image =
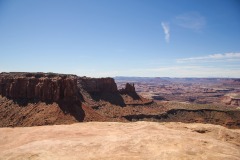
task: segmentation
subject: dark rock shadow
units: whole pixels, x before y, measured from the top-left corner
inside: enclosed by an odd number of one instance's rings
[[[108,102],[114,105],[117,105],[122,107],[126,106],[122,97],[120,94],[121,93],[115,92],[117,93],[92,93],[90,94],[93,100],[98,101],[103,100]]]
[[[7,97],[8,99],[13,101],[13,103],[18,104],[18,106],[22,107],[26,107],[29,103],[35,104],[41,101],[37,99],[29,99],[23,98],[15,99]],[[48,101],[44,103],[48,104],[52,104],[54,102],[50,101]]]
[[[77,96],[80,100],[81,102],[85,102],[84,98],[81,92],[79,91]]]
[[[134,99],[132,100],[141,100],[141,97],[135,92],[132,92],[125,94],[129,96],[132,98]]]
[[[82,105],[80,101],[79,102],[65,101],[61,101],[57,102],[57,103],[62,111],[63,111],[64,114],[69,114],[73,116],[77,121],[82,122],[83,122],[83,121],[85,117],[85,113],[83,109],[82,110]]]
[[[193,110],[183,109],[171,109],[164,113],[160,114],[153,115],[151,114],[137,114],[122,116],[125,118],[130,121],[139,121],[143,120],[147,121],[166,122],[173,122],[194,123],[206,123],[210,124],[221,125],[230,128],[234,128],[239,129],[240,127],[240,121],[239,119],[240,115],[240,111],[232,110],[234,111],[228,110],[224,111],[220,110],[204,109]]]
[[[81,122],[83,121],[85,117],[85,113],[81,106],[82,106],[81,101],[67,101],[61,100],[57,102],[56,102],[64,114],[69,114],[73,116],[77,121]],[[24,98],[18,99],[13,99],[8,97],[8,99],[13,101],[13,103],[14,103],[21,107],[27,107],[28,104],[36,104],[43,101],[41,101],[37,99],[28,99]],[[52,104],[55,102],[48,100],[50,101],[45,101],[42,103],[46,103],[46,106],[50,104]]]

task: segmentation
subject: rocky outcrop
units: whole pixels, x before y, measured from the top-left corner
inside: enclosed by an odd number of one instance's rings
[[[153,101],[149,99],[144,98],[136,93],[134,85],[134,83],[130,84],[131,83],[126,83],[125,88],[120,89],[119,92],[123,98],[124,99],[124,103],[127,105],[147,105],[152,103]]]
[[[0,73],[0,95],[12,99],[18,99],[35,100],[45,102],[57,102],[61,100],[65,100],[74,101],[78,100],[90,103],[93,101],[99,102],[97,101],[103,100],[111,103],[116,105],[125,106],[125,104],[129,104],[136,103],[135,100],[140,102],[136,104],[142,104],[143,98],[139,97],[135,90],[134,84],[127,83],[124,89],[118,90],[115,82],[113,78],[97,78],[79,77],[75,75],[58,74],[50,73]]]
[[[133,84],[127,83],[126,83],[125,88],[123,88],[119,90],[121,94],[127,94],[132,93],[136,93],[134,85],[134,82]]]
[[[109,92],[111,93],[118,92],[117,86],[113,78],[91,78],[83,77],[79,77],[78,79],[78,83],[79,87],[90,93],[97,93],[102,92],[100,93]]]
[[[240,106],[240,95],[236,93],[232,93],[224,95],[221,99],[222,102],[227,105],[231,105]]]
[[[1,73],[0,76],[0,95],[5,96],[12,99],[33,99],[43,101],[54,101],[56,102],[60,100],[76,100],[77,86],[77,80],[76,76],[72,75],[55,74],[47,73],[48,74],[42,73]]]
[[[108,116],[104,116],[100,113],[97,113],[95,109],[105,106],[112,108],[114,106],[119,106],[124,107],[127,105],[143,105],[147,104],[145,100],[137,95],[134,86],[127,84],[125,89],[126,93],[132,93],[127,95],[121,95],[113,78],[95,78],[79,77],[75,75],[71,75],[50,73],[10,73],[0,73],[0,118],[1,116],[0,127],[15,126],[29,126],[42,125],[65,124],[86,121],[104,121],[109,120]]]

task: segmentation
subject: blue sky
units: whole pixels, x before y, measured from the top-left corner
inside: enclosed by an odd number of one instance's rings
[[[19,1],[15,0],[0,0],[0,55],[1,59],[0,68],[0,72],[20,71],[33,72],[45,72],[72,73],[81,76],[102,77],[115,76],[184,77],[240,77],[240,1],[236,0],[168,0],[163,1],[159,0],[68,0],[23,0]]]

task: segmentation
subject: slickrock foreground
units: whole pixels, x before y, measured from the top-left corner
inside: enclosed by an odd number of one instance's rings
[[[60,160],[87,159],[120,159],[138,160],[141,159],[175,159],[179,160],[184,159],[207,159],[240,160],[240,129],[230,129],[217,125],[194,123],[196,124],[188,124],[172,122],[168,123],[144,122],[125,123],[113,122],[88,122],[69,125],[42,126],[34,127],[0,128],[0,160],[12,159],[16,160],[21,159],[56,159]]]

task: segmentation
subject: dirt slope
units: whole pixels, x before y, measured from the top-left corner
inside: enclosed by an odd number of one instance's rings
[[[216,125],[194,123],[196,124],[188,124],[171,122],[169,123],[143,122],[128,123],[110,122],[89,122],[87,123],[78,123],[70,125],[41,126],[35,127],[0,128],[0,160],[15,159],[13,160],[24,159],[56,159],[61,160],[72,159],[119,159],[134,160],[145,159],[149,160],[162,159],[174,159],[178,160],[185,159],[207,159],[240,160],[240,129],[235,130]]]

